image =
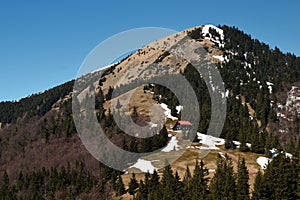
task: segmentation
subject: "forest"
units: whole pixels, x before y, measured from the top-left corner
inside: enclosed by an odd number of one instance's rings
[[[207,178],[209,172],[202,160],[199,163],[197,159],[193,173],[187,165],[184,177],[179,177],[177,171],[174,172],[169,164],[164,168],[160,176],[156,170],[151,175],[149,172],[144,174],[144,179],[138,181],[133,173],[127,188],[124,184],[121,172],[102,166],[103,174],[101,178],[91,176],[84,166],[83,162],[76,162],[76,167],[72,169],[69,167],[63,167],[59,170],[52,168],[49,171],[44,168],[40,171],[35,172],[31,174],[20,172],[16,184],[11,183],[5,171],[3,175],[0,191],[0,199],[6,200],[29,199],[27,200],[54,199],[76,200],[78,196],[83,199],[111,199],[113,195],[117,196],[121,196],[127,193],[135,200],[155,200],[160,199],[167,200],[172,199],[176,200],[223,199],[239,200],[298,199],[300,194],[299,183],[299,160],[287,158],[284,154],[280,154],[272,161],[264,172],[258,171],[255,180],[253,191],[254,192],[250,193],[249,174],[244,158],[239,158],[237,170],[234,171],[231,158],[226,155],[219,155],[216,162],[217,168],[214,175],[211,179]]]

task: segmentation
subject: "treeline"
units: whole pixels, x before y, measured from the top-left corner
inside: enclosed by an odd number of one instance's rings
[[[42,170],[31,173],[31,174],[20,172],[17,181],[10,181],[6,172],[3,173],[0,191],[0,200],[7,200],[44,200],[58,199],[73,200],[77,197],[84,199],[111,199],[114,194],[114,191],[118,191],[121,185],[125,192],[124,184],[120,182],[121,172],[114,170],[99,163],[99,170],[101,170],[101,176],[98,177],[92,176],[85,166],[83,162],[76,161],[74,166],[72,169],[69,164],[67,167],[62,166],[59,170],[53,167],[49,170],[43,168]]]
[[[72,169],[63,167],[59,170],[53,167],[49,171],[44,168],[40,171],[36,171],[31,174],[20,172],[17,180],[15,184],[10,184],[10,182],[7,173],[5,172],[2,179],[2,183],[0,195],[0,199],[4,200],[25,199],[31,200],[52,199],[75,199],[75,197],[84,192],[89,192],[94,187],[96,187],[98,182],[96,178],[91,176],[89,172],[85,168],[83,162],[76,162],[76,166]]]
[[[170,166],[164,167],[161,178],[155,170],[153,174],[146,173],[144,179],[139,181],[135,178],[135,174],[132,175],[127,192],[136,200],[159,200],[167,200],[171,199],[178,200],[193,200],[206,199],[213,200],[217,199],[244,200],[251,199],[255,200],[262,199],[299,199],[300,195],[299,186],[299,168],[298,161],[290,159],[280,153],[270,164],[263,174],[260,170],[256,176],[253,193],[250,196],[249,177],[249,173],[243,158],[238,160],[237,172],[234,171],[231,159],[227,155],[218,157],[217,162],[217,168],[212,179],[207,178],[209,171],[202,161],[196,163],[193,175],[187,166],[184,177],[180,178],[177,171],[174,173]]]
[[[38,94],[34,94],[30,96],[14,102],[8,101],[10,102],[0,102],[0,122],[6,124],[11,123],[15,123],[19,119],[26,117],[27,120],[34,116],[38,116],[40,117],[47,113],[58,100],[63,98],[73,90],[74,81],[70,81],[66,83],[48,90],[42,93]]]
[[[236,172],[234,171],[231,158],[226,155],[219,155],[216,162],[217,167],[212,178],[207,178],[210,172],[205,166],[204,161],[196,162],[193,174],[187,165],[185,175],[182,177],[168,165],[163,169],[161,177],[156,170],[152,174],[146,173],[143,180],[138,181],[133,173],[129,183],[128,188],[124,185],[121,172],[102,166],[102,177],[97,177],[91,176],[82,162],[76,162],[75,168],[63,167],[59,170],[52,168],[49,171],[44,168],[40,171],[35,172],[31,174],[20,172],[17,181],[11,183],[6,172],[3,175],[0,190],[0,200],[9,200],[26,199],[30,200],[53,199],[61,199],[72,200],[78,197],[85,199],[110,199],[114,196],[121,196],[126,193],[130,194],[134,200],[167,200],[171,199],[178,200],[197,200],[201,199],[205,200],[226,199],[236,200],[283,199],[300,199],[299,174],[300,170],[298,160],[289,158],[283,154],[279,154],[269,163],[267,168],[264,172],[258,171],[255,178],[254,189],[250,195],[249,174],[244,158],[239,158]]]

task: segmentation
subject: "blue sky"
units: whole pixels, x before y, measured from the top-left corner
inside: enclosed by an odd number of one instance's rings
[[[0,1],[0,66],[1,70],[0,77],[0,101],[9,100],[16,100],[60,84],[75,78],[81,64],[90,51],[102,41],[113,35],[126,30],[141,27],[162,27],[180,31],[190,27],[206,24],[224,24],[235,26],[256,38],[268,44],[272,47],[277,46],[284,52],[291,52],[300,56],[300,16],[298,12],[300,5],[299,1],[286,1],[282,3],[275,1],[239,1],[192,1],[188,0],[182,1],[158,1],[154,0],[148,1],[87,1],[79,0],[25,1]]]

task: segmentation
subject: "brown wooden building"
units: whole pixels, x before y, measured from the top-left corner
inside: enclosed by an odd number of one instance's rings
[[[185,130],[190,130],[192,126],[192,125],[189,121],[185,121],[181,120],[179,121],[177,121],[173,128],[174,132],[176,130],[183,130],[187,131]]]

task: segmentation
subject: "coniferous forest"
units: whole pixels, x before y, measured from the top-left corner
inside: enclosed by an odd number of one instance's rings
[[[287,158],[282,153],[273,160],[264,172],[258,171],[254,185],[253,191],[250,195],[249,174],[244,158],[239,158],[237,170],[233,170],[232,159],[226,155],[217,157],[217,168],[214,175],[210,180],[207,176],[209,172],[203,161],[197,160],[192,173],[188,165],[184,176],[180,177],[177,171],[173,171],[169,164],[164,168],[161,175],[156,171],[144,174],[144,179],[138,181],[133,173],[127,188],[124,184],[120,172],[103,166],[103,174],[102,178],[91,176],[82,162],[76,162],[76,167],[71,169],[69,166],[67,168],[63,167],[58,170],[54,168],[47,170],[44,168],[40,171],[35,172],[31,174],[20,172],[15,182],[10,181],[6,172],[3,174],[0,192],[0,199],[27,199],[31,200],[44,199],[66,199],[71,200],[78,196],[84,199],[110,199],[112,195],[119,196],[128,193],[134,200],[161,199],[166,200],[173,199],[178,200],[221,199],[244,200],[251,199],[255,200],[264,199],[298,199],[300,191],[299,184],[299,165],[298,160]]]

